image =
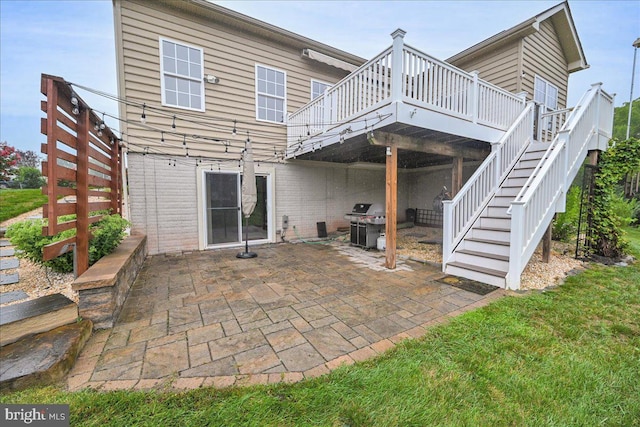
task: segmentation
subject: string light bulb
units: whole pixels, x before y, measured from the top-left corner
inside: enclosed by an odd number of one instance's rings
[[[99,126],[100,130],[104,130],[106,127],[106,125],[104,119],[105,114],[103,111],[102,116],[102,120]]]
[[[164,131],[161,131],[161,144],[164,144],[165,142],[164,135]]]
[[[78,115],[79,113],[79,102],[77,97],[75,93],[73,91],[71,95],[70,101],[73,107],[72,108],[72,112],[74,115]]]
[[[174,114],[173,118],[172,127],[174,130],[176,127],[176,123],[175,125],[176,120],[176,116]]]
[[[146,107],[146,103],[143,103],[141,118],[141,122],[142,124],[146,124],[146,116],[145,111]]]
[[[235,136],[237,135],[237,130],[236,126],[237,120],[233,120],[234,124],[232,131],[232,135]]]

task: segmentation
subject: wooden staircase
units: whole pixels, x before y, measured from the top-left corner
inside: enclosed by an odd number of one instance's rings
[[[525,185],[543,157],[550,144],[533,142],[528,148],[489,203],[477,219],[454,253],[452,260],[448,264],[446,273],[468,278],[496,286],[505,287],[505,281],[509,268],[511,215],[507,212],[512,202]]]

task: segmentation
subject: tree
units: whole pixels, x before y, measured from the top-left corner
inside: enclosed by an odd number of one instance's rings
[[[20,157],[18,164],[19,167],[25,166],[35,168],[40,168],[40,156],[37,152],[30,150],[24,151],[17,149],[16,151]]]
[[[16,152],[15,147],[9,146],[7,142],[0,142],[0,180],[5,181],[10,180],[12,176],[16,173],[17,169],[17,164],[20,159],[20,155]]]
[[[618,140],[622,140],[626,139],[626,135],[629,109],[629,103],[627,102],[620,107],[616,107],[614,110],[613,137]],[[632,138],[640,138],[640,98],[633,100],[631,123],[629,136]]]
[[[18,169],[18,176],[17,180],[20,184],[20,188],[41,188],[44,184],[45,181],[41,174],[40,169],[33,167],[23,166]]]

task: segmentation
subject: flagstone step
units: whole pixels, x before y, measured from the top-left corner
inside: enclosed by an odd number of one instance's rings
[[[12,258],[4,258],[0,259],[0,270],[6,270],[18,268],[20,263],[19,264],[19,259],[11,257]]]
[[[0,347],[15,342],[24,337],[35,334],[48,331],[57,327],[76,322],[78,315],[78,308],[76,304],[62,294],[52,294],[12,305],[4,307],[0,311],[0,327],[2,327],[2,333],[0,337]]]
[[[6,247],[1,249],[0,250],[0,257],[10,257],[15,255],[15,249],[12,247]]]
[[[27,293],[23,291],[19,290],[15,291],[13,291],[0,294],[0,305],[26,299],[29,297]]]
[[[9,273],[11,274],[5,273],[0,273],[0,285],[7,285],[14,284],[19,282],[19,274],[17,273]]]
[[[83,320],[28,337],[0,348],[0,391],[11,391],[20,390],[34,385],[41,386],[58,382],[68,373],[73,366],[79,354],[92,332],[92,324],[90,320]]]

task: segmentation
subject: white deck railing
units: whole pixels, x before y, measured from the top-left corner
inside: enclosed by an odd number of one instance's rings
[[[402,31],[395,31],[393,45],[325,91],[322,95],[288,116],[288,147],[292,146],[333,128],[395,101],[402,102],[449,115],[475,123],[506,131],[526,105],[524,99],[478,78],[477,73],[469,73],[404,44]]]
[[[511,238],[509,270],[507,277],[507,288],[515,289],[519,288],[521,274],[556,211],[557,204],[566,193],[577,173],[586,155],[592,138],[598,138],[601,132],[611,136],[613,102],[613,98],[601,89],[599,83],[590,89],[570,115],[545,154],[541,162],[511,205]]]
[[[502,182],[531,141],[533,136],[534,110],[534,104],[530,102],[500,141],[493,146],[492,152],[452,200],[444,201],[443,224],[443,269],[457,246],[491,199]]]

